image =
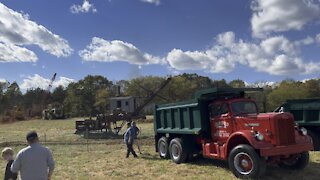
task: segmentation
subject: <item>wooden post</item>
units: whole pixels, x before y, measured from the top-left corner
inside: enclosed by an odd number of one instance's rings
[[[86,134],[85,132],[86,136],[85,134],[86,138],[87,148],[87,152],[89,152],[89,131],[87,127],[86,130]]]

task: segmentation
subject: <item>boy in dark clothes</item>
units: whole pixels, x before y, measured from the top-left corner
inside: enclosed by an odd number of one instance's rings
[[[7,147],[2,150],[2,155],[3,159],[7,161],[7,164],[5,172],[4,180],[16,180],[17,178],[17,173],[12,173],[10,169],[11,166],[14,160],[13,159],[14,153],[12,149],[8,147]]]

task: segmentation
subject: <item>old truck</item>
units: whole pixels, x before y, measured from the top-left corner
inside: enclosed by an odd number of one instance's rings
[[[266,168],[266,164],[276,164],[283,167],[294,169],[303,169],[309,163],[309,155],[308,151],[313,149],[312,140],[307,134],[304,128],[300,128],[295,125],[293,116],[289,113],[259,113],[257,106],[254,100],[246,97],[245,93],[249,91],[258,91],[262,89],[250,89],[244,88],[240,89],[228,88],[210,88],[212,89],[201,90],[195,93],[195,98],[189,101],[177,103],[161,105],[156,105],[154,117],[155,147],[161,158],[170,158],[176,163],[181,163],[186,162],[188,158],[195,154],[202,154],[202,157],[223,160],[227,160],[230,168],[236,177],[241,178],[254,178],[261,177],[264,173]]]
[[[277,112],[289,112],[293,114],[295,121],[298,125],[307,129],[308,133],[308,135],[312,138],[314,147],[314,150],[320,150],[320,102],[320,98],[316,98],[312,99],[291,99],[287,100],[274,111]]]

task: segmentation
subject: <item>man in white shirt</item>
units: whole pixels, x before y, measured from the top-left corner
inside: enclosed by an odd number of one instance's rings
[[[48,148],[44,147],[40,144],[39,143],[39,139],[37,134],[35,131],[31,131],[33,132],[28,133],[26,137],[29,146],[21,150],[20,151],[17,155],[11,167],[11,171],[16,173],[20,170],[20,175],[22,180],[50,180],[54,170],[55,164],[51,151]]]

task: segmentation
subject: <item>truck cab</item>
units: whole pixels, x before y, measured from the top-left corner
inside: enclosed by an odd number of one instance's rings
[[[215,88],[197,92],[194,100],[172,104],[156,106],[154,122],[155,130],[156,151],[159,152],[160,158],[171,158],[174,162],[179,163],[185,162],[187,158],[195,154],[201,154],[203,157],[215,159],[227,160],[232,171],[236,177],[243,178],[256,178],[263,175],[266,168],[266,164],[276,164],[282,167],[294,169],[303,169],[308,164],[309,158],[308,150],[312,150],[313,146],[311,138],[307,134],[305,129],[297,127],[294,122],[294,117],[289,113],[260,113],[254,100],[244,96],[246,90],[253,90],[251,89],[222,89]]]

